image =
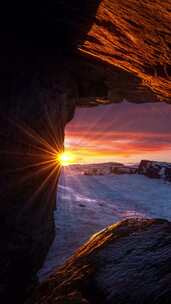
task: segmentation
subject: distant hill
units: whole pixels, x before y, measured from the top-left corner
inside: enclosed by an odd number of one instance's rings
[[[80,172],[81,174],[88,175],[99,175],[120,174],[141,174],[151,178],[163,179],[163,180],[171,182],[171,163],[155,161],[147,160],[141,160],[139,164],[129,165],[125,165],[121,163],[117,162],[98,163],[94,164],[77,164],[68,166],[72,169]]]
[[[85,164],[71,165],[70,168],[75,170],[79,170],[82,174],[87,175],[99,175],[118,174],[133,174],[137,172],[137,170],[138,166],[133,165],[135,166],[130,165],[130,166],[117,162],[109,162],[105,163],[87,164]]]

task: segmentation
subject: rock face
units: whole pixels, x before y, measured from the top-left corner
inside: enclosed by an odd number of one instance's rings
[[[1,173],[0,182],[1,186],[0,193],[1,202],[0,213],[0,236],[1,240],[0,253],[0,297],[3,304],[12,302],[17,304],[22,303],[29,292],[31,287],[36,281],[36,272],[41,266],[54,236],[54,231],[53,212],[56,205],[56,187],[60,171],[60,167],[55,158],[55,154],[63,150],[64,132],[65,125],[73,116],[75,105],[75,98],[72,98],[73,90],[66,74],[63,70],[63,63],[61,70],[54,83],[50,75],[51,69],[49,70],[47,78],[42,79],[40,74],[35,76],[34,83],[24,82],[23,86],[19,92],[15,92],[12,96],[4,96],[1,101],[0,125],[1,129],[0,139],[1,153],[0,165]],[[58,65],[58,72],[60,67],[60,62]]]
[[[141,302],[142,304],[149,303],[170,303],[171,297],[170,283],[171,277],[171,223],[165,220],[129,219],[109,227],[96,234],[83,246],[60,268],[43,283],[39,287],[36,291],[34,297],[27,302],[36,304],[59,303],[106,303],[110,304],[117,303],[133,303],[137,304]]]
[[[146,160],[142,160],[140,163],[140,164],[137,171],[138,171],[139,174],[142,174],[147,176],[151,178],[155,178],[162,179],[167,181],[171,181],[171,164],[169,163],[153,161]]]
[[[1,28],[1,70],[3,76],[1,80],[3,91],[7,87],[11,91],[10,85],[14,86],[15,80],[20,74],[24,75],[26,71],[26,65],[34,65],[35,61],[40,63],[39,70],[43,76],[46,72],[44,66],[50,63],[55,65],[58,61],[58,57],[62,55],[70,57],[68,68],[72,68],[72,75],[75,79],[78,87],[78,105],[92,105],[113,102],[120,102],[124,98],[133,102],[156,102],[160,98],[171,103],[171,54],[170,50],[171,40],[170,9],[171,1],[150,0],[152,1],[136,0],[123,1],[115,0],[85,0],[81,1],[77,0],[55,1],[51,0],[36,6],[35,1],[30,1],[27,8],[19,3],[11,4],[2,9],[0,22]],[[10,64],[10,74],[6,66]],[[57,76],[54,72],[54,81]],[[17,89],[22,86],[17,85]],[[5,82],[8,77],[8,83]]]
[[[114,67],[116,66],[129,72],[141,79],[143,84],[152,89],[159,97],[163,98],[169,102],[171,101],[171,55],[170,51],[171,35],[170,11],[171,1],[169,0],[162,2],[158,0],[145,1],[129,0],[125,3],[125,0],[105,0],[100,2],[93,25],[90,30],[85,41],[80,47],[80,51],[87,55]]]
[[[1,39],[0,62],[0,145],[1,149],[0,168],[1,173],[0,180],[0,237],[1,241],[0,252],[0,298],[2,303],[23,303],[36,281],[36,272],[41,266],[54,236],[53,212],[56,202],[56,187],[61,167],[56,163],[55,154],[63,150],[64,134],[64,128],[67,122],[71,120],[73,116],[78,93],[71,71],[74,65],[74,60],[73,50],[78,41],[83,39],[90,26],[97,7],[96,1],[91,7],[86,5],[87,1],[81,4],[76,12],[72,1],[52,1],[48,3],[36,6],[35,1],[30,1],[28,7],[19,3],[12,4],[6,3],[1,11],[0,25]],[[86,20],[84,28],[80,29],[80,18]],[[75,21],[71,27],[71,20]]]

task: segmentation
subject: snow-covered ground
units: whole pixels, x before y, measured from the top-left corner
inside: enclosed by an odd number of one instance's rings
[[[78,170],[72,169],[66,166],[61,175],[58,187],[57,202],[57,208],[54,215],[56,227],[56,236],[42,268],[39,272],[39,277],[41,281],[52,272],[55,267],[60,265],[82,244],[93,234],[111,224],[127,217],[144,217],[163,218],[171,220],[171,183],[167,183],[161,180],[151,179],[142,175],[115,175],[93,176],[88,176],[80,174]]]

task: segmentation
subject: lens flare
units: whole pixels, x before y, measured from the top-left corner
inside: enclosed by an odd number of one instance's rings
[[[57,160],[61,165],[62,166],[66,166],[70,165],[74,163],[74,157],[73,153],[72,153],[68,151],[64,152],[63,152],[57,155]]]

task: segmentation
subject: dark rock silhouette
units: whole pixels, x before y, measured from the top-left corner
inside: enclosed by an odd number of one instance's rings
[[[142,174],[147,176],[151,178],[163,179],[163,180],[167,181],[171,181],[171,165],[170,163],[153,161],[147,160],[142,160],[140,163],[140,164],[137,171],[140,174]]]
[[[134,304],[143,303],[170,303],[171,297],[170,283],[171,255],[171,223],[165,220],[129,219],[113,225],[96,234],[72,256],[69,260],[44,282],[37,289],[33,298],[28,301],[27,304],[34,303],[40,304],[55,303],[106,303],[110,304],[117,303],[136,303]]]
[[[22,303],[36,281],[36,272],[41,266],[54,236],[53,211],[55,207],[57,181],[60,173],[60,166],[56,162],[54,154],[63,150],[64,132],[65,125],[73,116],[77,96],[76,87],[71,71],[74,64],[74,52],[78,43],[83,40],[92,23],[92,19],[96,13],[97,1],[80,1],[59,1],[50,1],[40,5],[31,0],[27,5],[17,1],[13,3],[5,2],[0,13],[0,30],[1,38],[0,61],[0,140],[1,152],[0,167],[1,173],[0,182],[1,186],[0,191],[1,204],[0,211],[0,235],[1,239],[0,258],[0,297],[2,303]],[[80,22],[85,25],[81,29]]]

